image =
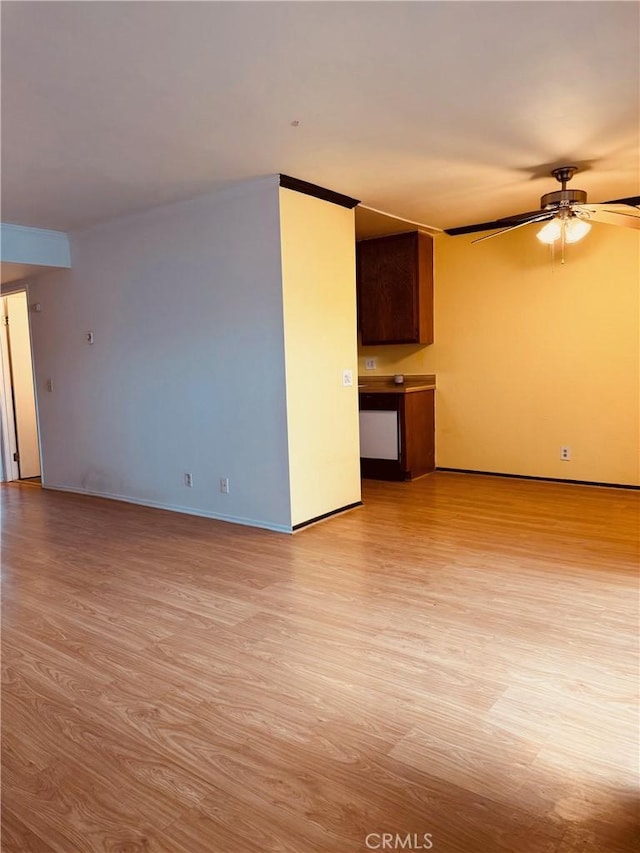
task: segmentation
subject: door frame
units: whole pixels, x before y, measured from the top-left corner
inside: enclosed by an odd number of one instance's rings
[[[17,435],[13,403],[7,329],[3,322],[0,331],[0,380],[2,387],[2,400],[0,406],[0,450],[2,454],[2,475],[1,482],[9,482],[20,479],[19,466],[13,455],[17,450]],[[19,281],[1,285],[0,294],[1,298],[24,292],[26,300],[30,350],[34,389],[36,423],[38,438],[38,447],[40,455],[40,470],[41,482],[44,483],[44,471],[42,459],[42,446],[39,411],[38,390],[36,381],[31,318],[31,307],[29,301],[29,282]]]

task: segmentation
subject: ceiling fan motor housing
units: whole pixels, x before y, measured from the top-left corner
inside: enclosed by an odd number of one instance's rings
[[[587,200],[587,194],[585,191],[576,189],[564,189],[544,194],[541,198],[540,203],[541,209],[547,209],[559,207],[568,207],[573,204],[586,204]]]

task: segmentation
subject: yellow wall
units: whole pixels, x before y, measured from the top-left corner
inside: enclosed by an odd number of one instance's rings
[[[474,235],[436,238],[435,299],[435,344],[425,348],[402,346],[360,348],[359,373],[366,374],[364,358],[377,357],[377,373],[435,373],[437,378],[437,464],[442,467],[640,485],[639,431],[640,417],[640,233],[629,229],[596,224],[583,242],[566,248],[566,265],[552,264],[549,249],[535,240],[535,228],[522,228],[507,235],[471,246]],[[559,460],[560,445],[570,446],[573,459],[567,463]]]
[[[287,409],[292,525],[298,524],[360,500],[359,443],[358,420],[354,211],[281,187],[280,201]],[[354,385],[348,389],[341,384],[344,369],[352,369]]]

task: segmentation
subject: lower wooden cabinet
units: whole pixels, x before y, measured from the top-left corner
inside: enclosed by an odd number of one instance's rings
[[[435,390],[422,390],[413,392],[359,393],[361,436],[361,473],[364,478],[391,480],[409,480],[435,470]],[[394,436],[396,443],[394,450]]]

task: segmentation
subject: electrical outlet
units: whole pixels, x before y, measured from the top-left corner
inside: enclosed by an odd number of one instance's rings
[[[229,494],[230,489],[229,478],[220,478],[219,487],[220,493],[225,494]]]
[[[571,461],[571,448],[567,446],[562,446],[560,449],[560,459],[563,461]]]
[[[377,366],[377,359],[375,358],[367,358],[365,361],[365,369],[368,370],[375,370]]]
[[[342,376],[342,383],[344,387],[353,387],[353,374],[352,370],[344,369]]]
[[[86,334],[86,340],[88,344],[92,345],[95,343],[94,332],[89,330]]]
[[[54,384],[52,379],[48,378],[46,381],[46,390],[49,392],[53,392],[54,388]]]
[[[185,486],[191,488],[193,485],[193,481],[192,474],[190,473],[185,473],[184,476],[184,482]]]

